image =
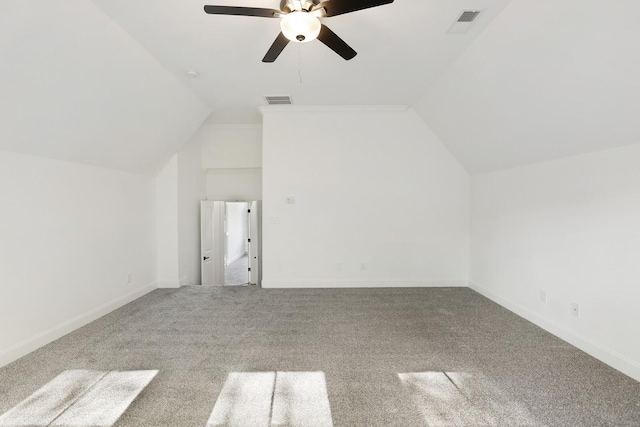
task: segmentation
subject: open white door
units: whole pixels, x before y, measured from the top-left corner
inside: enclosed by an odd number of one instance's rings
[[[260,263],[260,210],[261,206],[259,201],[254,201],[249,204],[250,207],[249,212],[249,265],[250,269],[249,274],[249,284],[260,284],[261,280]]]
[[[220,286],[224,285],[224,228],[225,202],[217,201],[201,201],[201,263],[202,285],[211,285]]]

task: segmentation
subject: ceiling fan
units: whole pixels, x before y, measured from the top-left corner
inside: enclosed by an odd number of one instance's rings
[[[345,42],[325,25],[320,22],[320,18],[330,17],[392,3],[395,0],[281,0],[281,10],[261,8],[205,5],[204,10],[207,14],[251,16],[269,18],[281,18],[281,32],[271,46],[262,60],[264,62],[273,63],[289,42],[304,43],[312,41],[316,38],[346,60],[352,59],[357,53]]]

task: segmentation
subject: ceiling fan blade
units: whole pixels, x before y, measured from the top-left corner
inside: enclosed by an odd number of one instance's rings
[[[231,15],[250,16],[272,18],[277,18],[281,16],[282,12],[278,10],[261,8],[245,7],[223,6],[204,5],[204,11],[208,14]]]
[[[325,17],[329,17],[352,12],[369,8],[380,6],[387,4],[393,3],[394,0],[329,0],[321,3],[314,7],[314,10],[324,8],[326,11]]]
[[[281,32],[275,40],[272,45],[267,52],[262,61],[263,62],[270,63],[274,62],[289,42],[289,39],[286,38],[282,32]]]
[[[325,25],[322,24],[320,32],[317,38],[319,40],[339,55],[346,60],[350,60],[357,55],[357,52],[354,50],[345,42]]]

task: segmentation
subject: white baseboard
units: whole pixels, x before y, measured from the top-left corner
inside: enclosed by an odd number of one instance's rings
[[[157,283],[157,288],[161,289],[168,288],[180,288],[181,286],[180,282],[178,281],[160,281],[158,282]]]
[[[111,301],[96,308],[62,323],[25,340],[7,349],[0,350],[0,367],[4,366],[73,331],[127,304],[156,289],[156,284],[152,283],[117,299]]]
[[[469,287],[479,293],[507,309],[524,318],[563,340],[571,344],[590,355],[636,380],[640,382],[640,365],[627,357],[609,348],[567,329],[558,323],[550,321],[534,311],[528,308],[502,297],[482,286],[474,282],[470,282]]]
[[[430,280],[262,280],[262,287],[265,288],[389,288],[412,287],[467,287],[467,280],[435,279]]]

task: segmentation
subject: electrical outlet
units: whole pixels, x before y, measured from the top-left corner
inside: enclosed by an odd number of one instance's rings
[[[578,317],[579,317],[580,308],[579,304],[575,303],[572,303],[571,310],[573,316]]]
[[[541,290],[540,293],[540,302],[544,303],[545,305],[547,302],[547,292],[543,290]]]
[[[131,273],[127,273],[126,278],[126,283],[129,284],[132,282],[132,275]]]

